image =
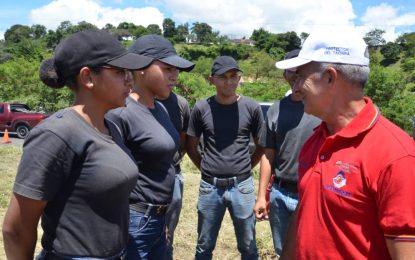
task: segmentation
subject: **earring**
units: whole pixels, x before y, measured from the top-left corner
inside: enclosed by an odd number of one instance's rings
[[[144,71],[140,71],[140,74],[143,75],[144,75]]]

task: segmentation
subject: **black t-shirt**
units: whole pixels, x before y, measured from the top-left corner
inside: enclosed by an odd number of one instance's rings
[[[130,150],[138,166],[139,172],[139,176],[135,187],[130,196],[130,203],[141,202],[156,204],[167,204],[171,201],[174,184],[175,174],[175,169],[173,163],[174,156],[179,146],[179,136],[173,125],[165,108],[159,102],[155,102],[155,109],[149,109],[142,104],[129,97],[126,99],[126,106],[112,110],[105,116],[118,125],[121,130],[126,145]]]
[[[176,94],[172,92],[166,100],[158,100],[163,104],[167,110],[171,120],[176,130],[179,134],[187,131],[190,114],[189,106],[187,100],[181,96]],[[174,157],[174,163],[178,174],[180,171],[180,162],[183,155],[181,154],[182,148],[180,147]]]
[[[138,174],[138,170],[128,150],[123,144],[120,134],[113,123],[105,121],[110,131],[111,137],[100,133],[90,126],[77,112],[69,108],[54,114],[32,129],[23,146],[23,153],[18,170],[14,187],[14,192],[28,198],[48,201],[41,218],[43,231],[42,242],[43,248],[67,255],[76,256],[105,257],[113,256],[121,251],[125,247],[128,237],[129,211],[128,197],[136,182]]]
[[[313,132],[313,129],[321,123],[320,119],[317,118],[304,112],[304,104],[300,101],[298,102],[292,101],[290,95],[273,104],[269,109],[267,113],[267,118],[264,123],[260,136],[259,143],[263,147],[275,149],[276,153],[273,166],[276,176],[286,181],[297,182],[298,178],[298,159],[299,153],[305,141],[310,137]]]
[[[218,177],[232,177],[251,172],[251,161],[249,151],[249,146],[250,136],[257,137],[260,131],[262,125],[263,117],[260,106],[257,102],[247,97],[241,96],[239,100],[233,104],[225,105],[220,104],[216,101],[214,95],[205,100],[200,101],[196,103],[192,111],[187,135],[199,137],[203,134],[204,146],[204,150],[201,165],[202,174]]]

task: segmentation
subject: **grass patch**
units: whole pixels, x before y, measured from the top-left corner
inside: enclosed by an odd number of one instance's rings
[[[1,209],[5,209],[8,206],[9,202],[11,189],[14,182],[14,178],[16,173],[17,167],[19,163],[22,151],[21,147],[11,146],[0,146],[0,168],[2,171],[0,181],[0,205]]]
[[[184,195],[182,212],[175,236],[174,245],[175,249],[174,254],[174,259],[186,260],[187,259],[194,259],[195,248],[197,237],[197,202],[200,177],[200,173],[186,155],[182,163],[182,169],[184,173]],[[0,178],[0,220],[2,225],[5,212],[8,206],[15,176],[22,152],[21,147],[9,146],[4,146],[0,145],[0,169],[2,169],[2,178]],[[241,259],[236,247],[236,240],[232,222],[228,212],[226,213],[221,228],[213,255],[213,259]],[[271,233],[269,222],[265,221],[261,222],[257,222],[256,228],[257,238],[257,245],[261,259],[276,259],[273,248]],[[0,248],[0,259],[6,259],[3,246],[3,239],[1,235]],[[258,167],[254,169],[255,184],[257,189],[258,179]],[[40,244],[41,230],[39,225],[39,238],[36,250],[37,254],[41,249]]]
[[[0,145],[0,167],[1,171],[0,186],[0,221],[2,226],[5,213],[9,204],[12,188],[15,178],[15,176],[22,152],[22,148],[20,147],[8,145]],[[0,259],[6,259],[6,258],[3,246],[3,237],[1,234],[0,243]]]

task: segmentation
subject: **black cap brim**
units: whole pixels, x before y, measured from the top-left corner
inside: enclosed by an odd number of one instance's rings
[[[133,53],[126,53],[105,63],[117,67],[132,70],[138,70],[143,69],[150,65],[154,59],[153,58],[140,55]]]
[[[160,59],[159,59],[161,62],[174,66],[180,70],[180,71],[184,71],[188,72],[192,70],[194,68],[195,64],[191,62],[176,55],[173,55],[168,57]]]
[[[213,74],[216,75],[221,75],[227,72],[228,71],[232,70],[236,70],[242,72],[242,70],[240,70],[240,69],[236,67],[231,66],[229,67],[224,67],[218,70]]]

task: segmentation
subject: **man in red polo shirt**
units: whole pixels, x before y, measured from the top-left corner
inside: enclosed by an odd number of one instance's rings
[[[369,61],[366,43],[354,31],[341,28],[336,30],[312,33],[304,43],[301,51],[296,58],[277,62],[276,66],[281,69],[296,69],[296,81],[293,90],[301,94],[305,112],[321,118],[323,122],[304,145],[299,157],[299,201],[294,217],[296,225],[291,225],[281,259],[377,259],[415,259],[415,144],[405,132],[382,116],[369,98],[363,96],[363,89],[369,73]]]

